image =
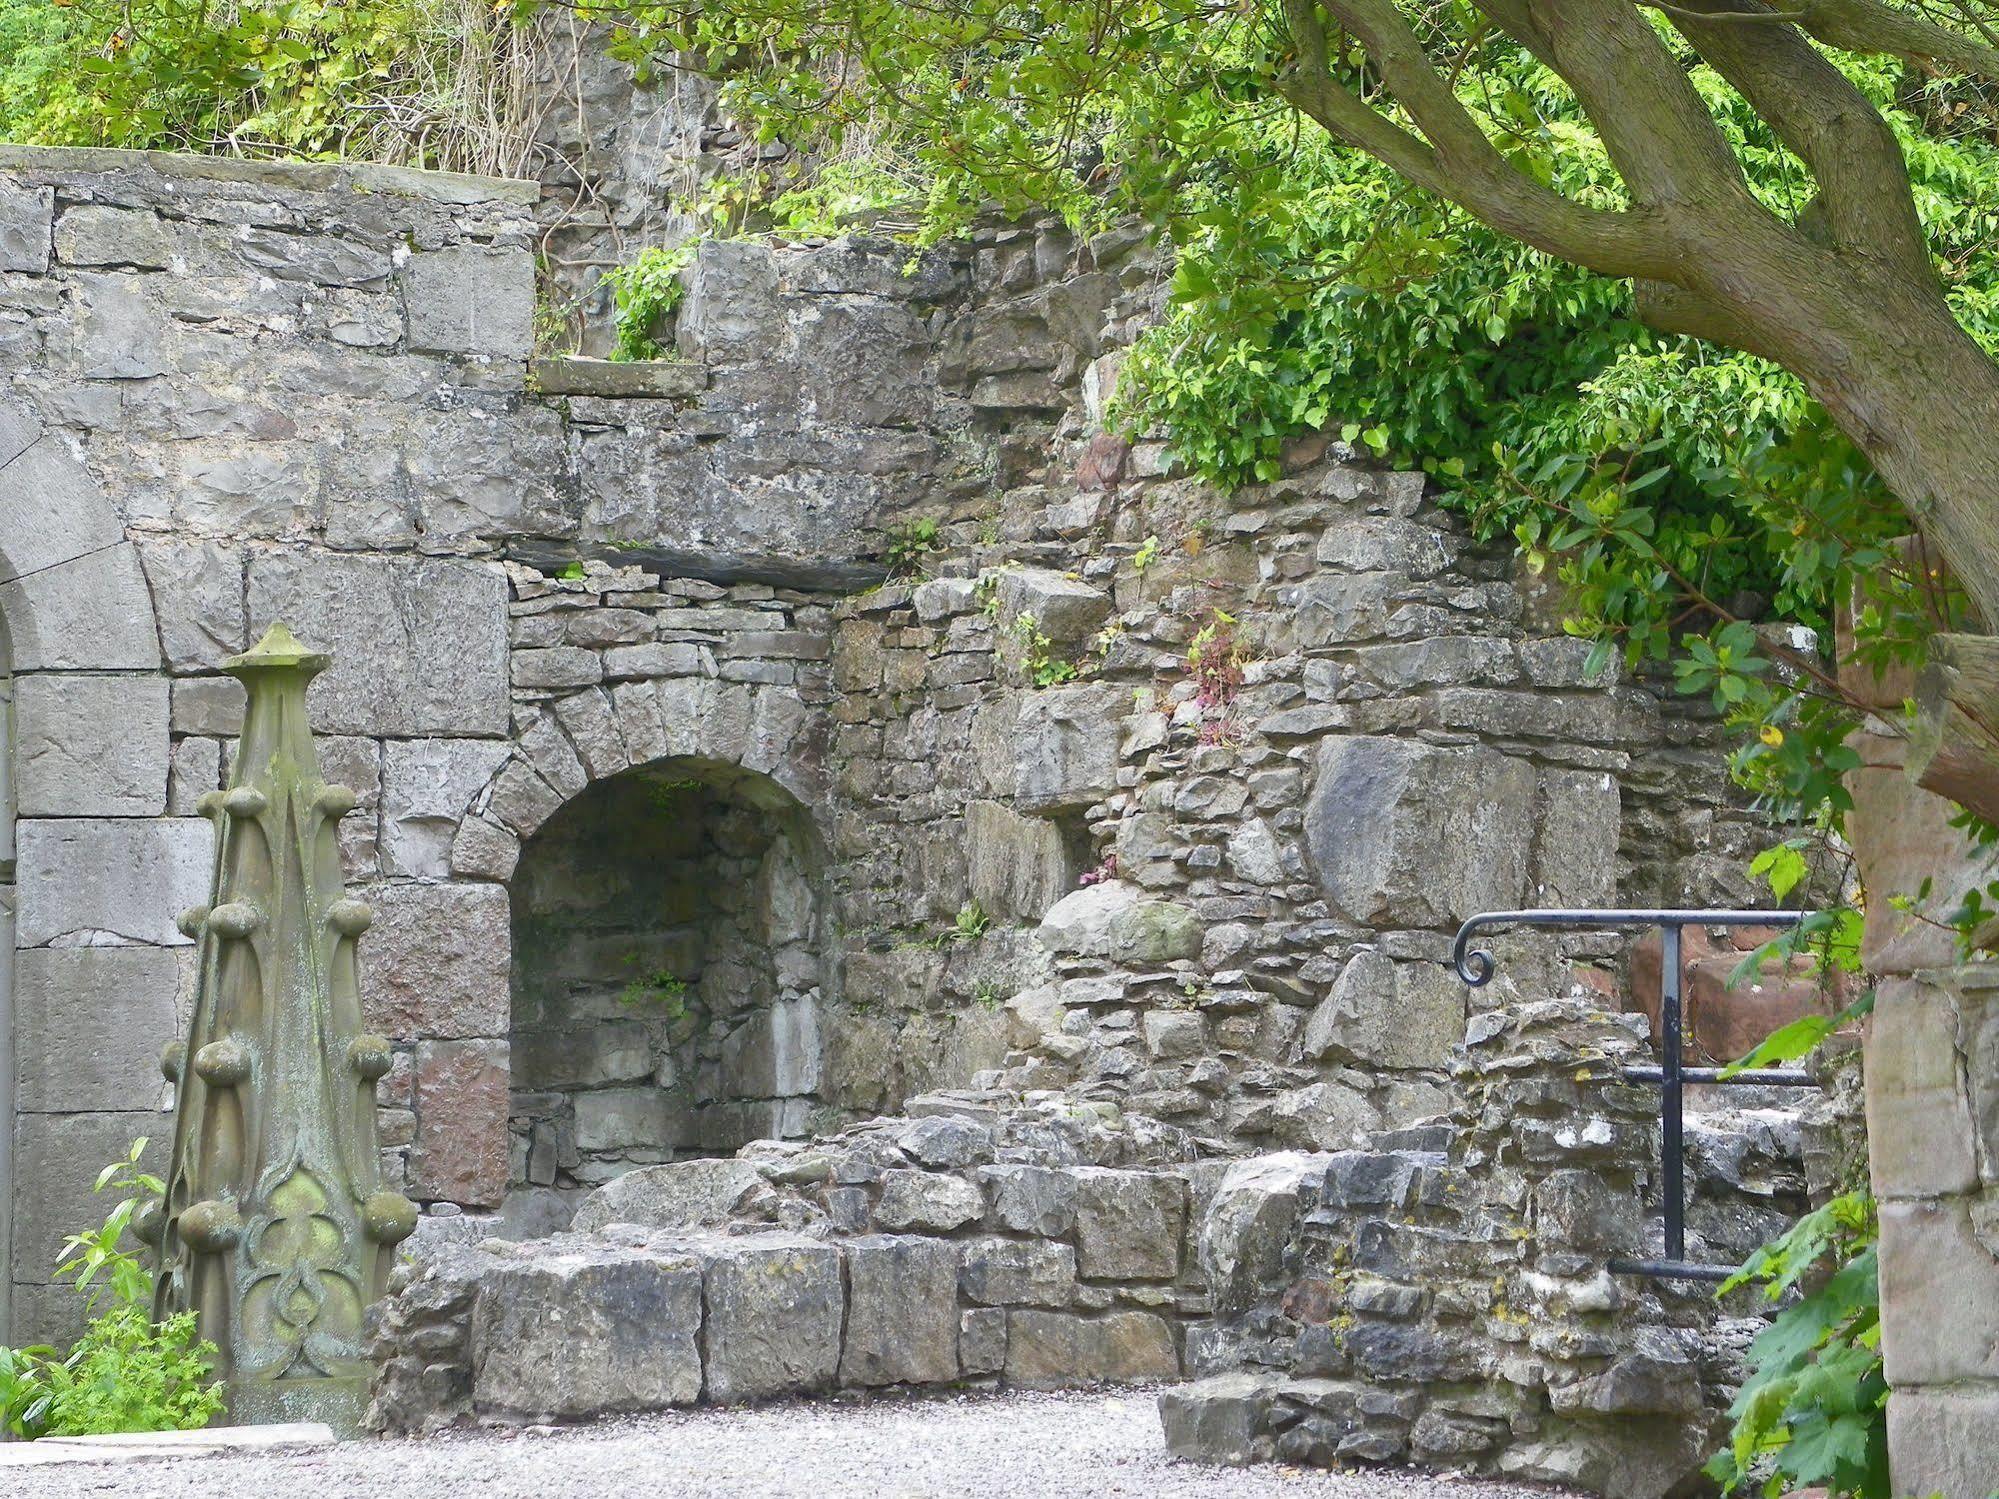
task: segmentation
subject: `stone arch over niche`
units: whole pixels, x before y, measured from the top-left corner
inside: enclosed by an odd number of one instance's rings
[[[178,968],[171,948],[184,944],[172,920],[206,870],[206,824],[167,818],[168,691],[154,606],[138,557],[119,516],[64,440],[26,402],[0,399],[0,626],[10,707],[0,748],[0,1008],[0,1338],[20,1342],[61,1339],[75,1319],[73,1294],[48,1282],[60,1237],[85,1221],[95,1170],[138,1134],[159,1136],[157,1050],[172,1034]],[[74,1024],[79,1012],[96,1017],[83,1031]]]
[[[829,937],[823,844],[808,808],[769,775],[713,758],[671,755],[592,781],[545,820],[524,845],[510,884],[512,931],[510,1194],[533,1216],[557,1220],[575,1195],[639,1165],[729,1154],[752,1139],[809,1135],[818,1105],[823,1052],[821,1020],[837,990],[836,959]]]

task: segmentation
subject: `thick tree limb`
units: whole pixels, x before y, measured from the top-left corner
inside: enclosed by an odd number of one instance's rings
[[[1679,286],[1662,281],[1641,279],[1634,282],[1634,306],[1641,321],[1658,332],[1690,336],[1767,358],[1774,358],[1772,351],[1751,326],[1729,310]]]
[[[1670,9],[1673,24],[1702,57],[1740,93],[1811,172],[1819,187],[1818,206],[1829,241],[1836,247],[1898,260],[1915,274],[1928,274],[1928,253],[1899,142],[1873,105],[1820,51],[1789,25],[1752,29],[1736,24],[1747,12],[1728,8],[1739,0],[1689,0]]]
[[[1527,177],[1505,160],[1455,97],[1388,0],[1362,0],[1373,24],[1366,33],[1347,18],[1348,4],[1329,8],[1366,47],[1393,93],[1428,139],[1411,134],[1340,83],[1333,75],[1325,33],[1314,0],[1285,0],[1285,12],[1297,51],[1297,65],[1278,87],[1291,103],[1331,133],[1380,160],[1417,185],[1459,205],[1494,228],[1550,254],[1614,277],[1663,276],[1676,260],[1658,215],[1642,210],[1618,211],[1589,208]],[[1383,43],[1387,58],[1368,40],[1370,34]]]
[[[1936,23],[1914,12],[1881,4],[1876,0],[1809,0],[1797,24],[1827,45],[1850,52],[1891,55],[1999,82],[1999,48]]]
[[[1999,637],[1941,634],[1931,640],[1930,661],[1917,679],[1917,717],[1911,731],[1907,767],[1919,785],[1956,802],[1988,821],[1999,821]]]
[[[1473,0],[1478,9],[1531,50],[1574,90],[1636,202],[1692,212],[1684,220],[1733,238],[1754,227],[1777,228],[1781,222],[1758,205],[1748,189],[1740,163],[1671,51],[1630,0]]]

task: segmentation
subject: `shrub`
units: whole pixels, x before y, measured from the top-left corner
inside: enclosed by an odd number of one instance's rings
[[[93,1315],[84,1334],[65,1355],[46,1345],[18,1349],[0,1348],[0,1427],[17,1438],[196,1429],[204,1426],[223,1409],[222,1385],[211,1380],[217,1349],[198,1337],[195,1314],[185,1311],[156,1324],[152,1317],[153,1278],[140,1255],[124,1248],[124,1236],[141,1205],[162,1195],[163,1184],[137,1167],[147,1140],[135,1140],[127,1157],[101,1171],[93,1190],[128,1193],[96,1228],[68,1236],[55,1267],[56,1278],[69,1282]]]

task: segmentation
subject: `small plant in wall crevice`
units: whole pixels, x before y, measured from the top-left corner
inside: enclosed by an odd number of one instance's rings
[[[1198,739],[1204,744],[1232,744],[1240,741],[1246,731],[1232,709],[1251,658],[1236,633],[1237,618],[1218,607],[1209,609],[1207,619],[1193,635],[1185,657],[1196,687],[1195,699],[1202,713]]]

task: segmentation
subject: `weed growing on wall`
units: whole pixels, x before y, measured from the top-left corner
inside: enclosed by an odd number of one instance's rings
[[[671,352],[657,341],[663,323],[678,307],[687,290],[680,274],[691,264],[698,249],[698,242],[690,241],[671,248],[648,247],[632,261],[607,271],[601,279],[613,292],[616,311],[615,340],[611,358],[620,361],[649,361],[669,357]]]

